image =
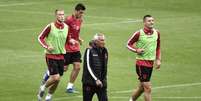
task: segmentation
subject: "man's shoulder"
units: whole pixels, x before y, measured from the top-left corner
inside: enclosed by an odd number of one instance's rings
[[[108,54],[108,49],[105,47],[104,46],[105,53]]]
[[[90,53],[92,48],[87,47],[85,50],[85,53],[89,52]]]
[[[65,23],[68,24],[70,24],[72,21],[73,20],[72,15],[71,16],[67,16],[65,19]]]
[[[140,29],[136,31],[132,34],[135,35],[140,34],[140,32],[144,30]]]
[[[91,49],[91,48],[88,47],[84,50],[87,51]]]
[[[134,32],[133,33],[131,37],[131,38],[138,37],[139,37],[142,30],[143,29],[140,29]]]
[[[159,34],[160,34],[160,31],[158,29],[154,28],[155,31]]]
[[[72,20],[73,18],[73,16],[71,15],[69,16],[68,17],[67,15],[66,20]]]
[[[50,23],[48,23],[43,30],[51,30],[51,28],[52,22]]]
[[[102,49],[107,51],[107,48],[106,47],[102,47],[104,48]]]

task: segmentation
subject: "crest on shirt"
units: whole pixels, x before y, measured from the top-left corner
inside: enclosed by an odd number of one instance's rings
[[[75,30],[79,30],[81,28],[79,26],[75,25],[73,25],[73,27]]]

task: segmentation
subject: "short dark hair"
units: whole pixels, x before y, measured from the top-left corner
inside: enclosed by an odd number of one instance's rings
[[[75,7],[76,12],[77,11],[81,10],[85,10],[86,8],[84,4],[80,3],[78,3]]]
[[[143,17],[143,21],[146,21],[144,20],[148,17],[153,17],[150,15],[146,15]]]

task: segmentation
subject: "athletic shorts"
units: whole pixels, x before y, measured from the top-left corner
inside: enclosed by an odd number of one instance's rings
[[[60,74],[60,76],[62,76],[64,71],[64,60],[63,59],[59,60],[54,59],[46,58],[46,60],[48,68],[50,75]]]
[[[73,62],[80,62],[81,63],[82,62],[81,58],[81,54],[79,50],[78,52],[68,52],[64,55],[65,61],[64,65],[65,64],[66,65],[73,64]]]
[[[151,78],[153,67],[149,67],[136,65],[136,72],[139,78],[137,78],[141,81],[139,82],[149,82]]]

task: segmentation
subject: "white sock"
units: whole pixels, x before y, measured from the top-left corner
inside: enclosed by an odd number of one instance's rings
[[[45,98],[45,100],[47,100],[51,99],[52,95],[53,94],[48,93]]]
[[[73,87],[73,83],[71,83],[69,82],[67,86],[67,90],[68,89]]]
[[[129,100],[129,101],[133,101],[131,96]]]
[[[45,91],[45,87],[46,89],[45,85],[46,84],[42,85],[41,84],[40,89],[41,91]]]

